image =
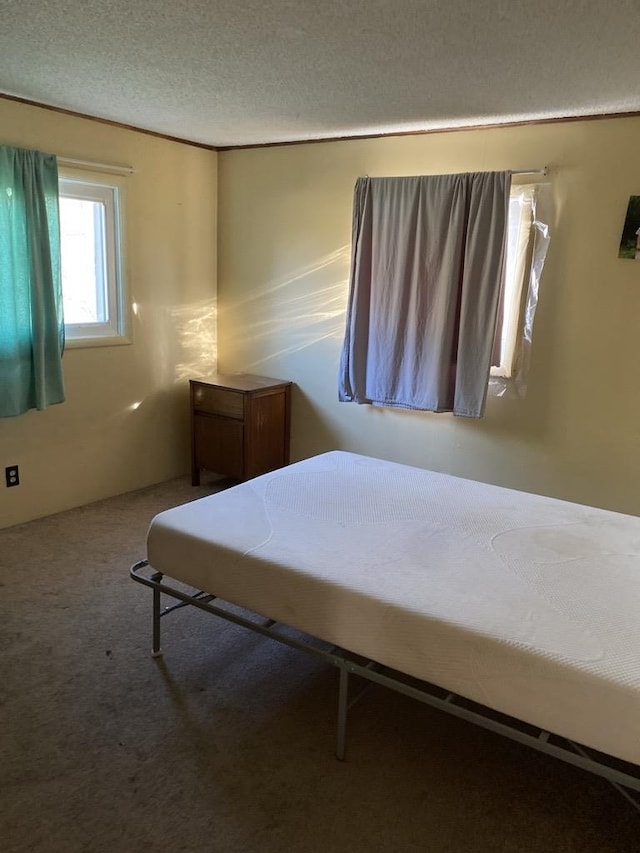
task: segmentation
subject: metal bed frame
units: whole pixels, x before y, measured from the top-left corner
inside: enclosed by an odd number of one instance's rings
[[[630,794],[629,790],[640,793],[640,766],[614,758],[495,711],[440,688],[310,636],[296,632],[288,626],[243,610],[241,614],[229,608],[236,606],[204,591],[189,592],[170,585],[162,573],[154,571],[147,560],[140,560],[130,568],[130,577],[153,590],[153,638],[152,655],[159,658],[162,654],[160,639],[160,619],[177,609],[192,606],[318,658],[339,670],[338,710],[336,755],[339,760],[345,759],[347,714],[349,710],[373,684],[378,684],[408,696],[430,706],[477,725],[604,778],[640,813],[640,800]],[[366,683],[356,695],[350,698],[350,675],[360,676]],[[162,607],[161,594],[177,599],[177,603]]]

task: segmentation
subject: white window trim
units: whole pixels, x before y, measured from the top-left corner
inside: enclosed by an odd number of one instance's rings
[[[121,185],[102,176],[78,177],[66,170],[59,170],[59,192],[61,197],[81,198],[102,203],[105,209],[105,244],[106,290],[104,297],[108,303],[108,321],[104,323],[65,324],[65,347],[72,348],[121,345],[131,344],[129,298],[123,273],[124,267],[122,236],[122,222]]]

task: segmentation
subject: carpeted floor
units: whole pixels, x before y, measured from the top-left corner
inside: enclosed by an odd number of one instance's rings
[[[307,656],[187,608],[163,620],[164,659],[150,658],[150,591],[128,579],[128,567],[143,555],[147,522],[161,509],[199,497],[215,487],[194,489],[181,479],[12,528],[0,533],[0,849],[5,853],[28,851],[63,853],[138,853],[142,851],[196,851],[204,853],[361,853],[367,851],[457,853],[631,853],[640,849],[640,815],[604,781],[376,686],[350,711],[346,762],[334,759],[338,672]]]

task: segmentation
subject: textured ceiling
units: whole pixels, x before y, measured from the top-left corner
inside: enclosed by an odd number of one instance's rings
[[[640,111],[640,0],[533,0],[308,0],[111,0],[0,0],[0,92],[54,106],[213,146],[227,146],[419,130],[558,117]]]

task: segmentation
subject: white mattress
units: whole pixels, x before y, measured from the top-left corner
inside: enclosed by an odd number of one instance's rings
[[[640,765],[640,519],[338,451],[311,458],[209,497],[163,512],[153,520],[148,536],[148,560],[157,571],[505,713]]]

